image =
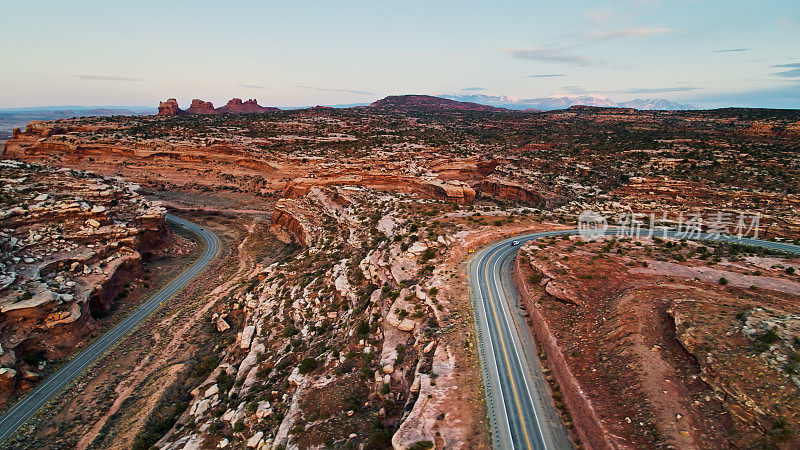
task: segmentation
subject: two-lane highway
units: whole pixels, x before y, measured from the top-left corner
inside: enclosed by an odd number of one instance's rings
[[[541,371],[530,334],[518,306],[516,291],[510,276],[513,259],[519,247],[510,245],[510,241],[504,241],[490,246],[476,253],[470,265],[469,278],[477,324],[478,340],[483,367],[487,401],[492,423],[492,433],[495,447],[503,449],[557,449],[572,448],[567,432],[549,396],[544,377]]]
[[[493,442],[497,449],[572,449],[572,444],[550,397],[529,328],[520,308],[517,292],[511,276],[512,265],[520,245],[530,240],[550,236],[579,234],[579,230],[559,230],[525,235],[495,243],[475,253],[469,264],[469,284],[475,312],[476,329],[486,391],[487,406],[490,417]],[[725,236],[714,236],[700,233],[690,238],[694,240],[712,240],[729,242],[800,254],[800,246],[783,243]],[[659,230],[654,235],[672,238],[683,237],[676,232]],[[613,235],[619,234],[620,230],[608,229],[604,234]],[[519,246],[510,245],[515,240],[519,242]]]
[[[53,397],[57,393],[71,382],[86,368],[127,335],[132,329],[149,316],[164,302],[170,298],[198,274],[218,253],[221,243],[215,234],[191,222],[168,214],[166,219],[200,235],[205,244],[205,252],[194,264],[148,300],[121,322],[98,339],[58,371],[45,380],[32,392],[18,402],[0,418],[0,442],[4,441]]]

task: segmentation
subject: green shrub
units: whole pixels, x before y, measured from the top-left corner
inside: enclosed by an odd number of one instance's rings
[[[284,337],[290,337],[295,335],[299,333],[299,330],[293,325],[289,325],[284,329],[283,333]]]
[[[759,338],[760,341],[767,344],[771,344],[775,342],[779,339],[776,328],[773,327],[762,334]]]
[[[434,443],[431,441],[424,440],[426,441],[420,441],[416,442],[413,446],[409,447],[409,450],[424,450],[434,448]]]
[[[302,360],[299,365],[299,374],[306,374],[311,372],[317,368],[318,363],[316,359],[309,357]]]
[[[433,258],[436,254],[436,250],[433,248],[428,248],[421,256],[420,261],[421,265]]]
[[[535,273],[531,274],[528,280],[532,285],[537,285],[541,282],[543,278],[543,274],[539,272],[533,272]]]
[[[365,336],[369,334],[370,330],[370,328],[369,323],[365,320],[361,320],[358,325],[356,330],[357,334],[361,336]]]

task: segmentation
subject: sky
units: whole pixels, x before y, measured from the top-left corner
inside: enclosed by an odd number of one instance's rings
[[[108,1],[38,1],[34,3],[10,0],[4,6],[0,52],[5,60],[0,71],[0,108],[54,105],[124,105],[153,106],[168,98],[176,98],[183,108],[195,97],[221,105],[233,97],[258,99],[261,105],[292,106],[363,103],[394,94],[448,94],[471,93],[536,98],[555,93],[604,95],[618,101],[657,96],[701,107],[742,106],[800,108],[800,0],[712,0],[538,1],[407,0],[394,2],[356,1],[217,1],[189,0],[120,2]]]

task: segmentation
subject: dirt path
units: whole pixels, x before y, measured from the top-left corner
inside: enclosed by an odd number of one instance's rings
[[[661,309],[662,305],[654,303],[641,303],[631,304],[632,299],[640,298],[639,293],[634,290],[625,294],[620,300],[620,310],[631,317],[625,320],[635,324],[635,331],[631,337],[630,351],[637,356],[642,375],[642,388],[648,400],[652,405],[658,416],[655,420],[659,433],[667,436],[677,448],[686,449],[700,448],[692,432],[694,428],[691,416],[680,400],[687,398],[688,394],[676,378],[678,375],[674,367],[661,355],[662,347],[654,342],[665,342],[651,334],[660,335],[664,327]]]
[[[124,403],[146,379],[169,364],[176,354],[180,353],[188,332],[198,324],[205,313],[219,300],[229,293],[238,280],[244,279],[253,267],[253,260],[245,249],[246,244],[255,231],[258,223],[254,221],[245,226],[247,234],[237,247],[238,266],[235,275],[209,292],[202,300],[203,304],[186,319],[181,317],[184,311],[179,310],[160,321],[156,327],[160,330],[175,330],[168,336],[162,336],[162,332],[156,332],[153,337],[156,348],[162,341],[166,341],[163,349],[157,353],[151,353],[142,358],[130,372],[130,376],[122,381],[114,390],[116,400],[105,413],[79,441],[76,448],[85,450],[98,435],[110,418],[116,414]],[[115,448],[126,448],[138,432],[138,429],[131,429],[130,436],[120,435]],[[167,372],[165,381],[160,384],[162,393],[177,376],[177,367],[173,366]],[[148,404],[152,410],[161,395],[149,395],[151,400]],[[174,324],[179,318],[183,324],[175,329]],[[148,417],[147,412],[142,410],[142,417]]]

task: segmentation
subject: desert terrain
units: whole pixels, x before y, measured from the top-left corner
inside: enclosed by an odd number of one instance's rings
[[[211,268],[111,352],[4,445],[10,448],[138,448],[487,448],[491,443],[465,266],[471,252],[493,241],[525,232],[575,227],[582,210],[597,210],[613,223],[633,216],[648,223],[703,217],[706,229],[714,214],[748,218],[749,232],[761,239],[800,243],[799,111],[787,110],[638,111],[633,109],[577,107],[549,112],[516,111],[425,96],[395,96],[361,107],[281,110],[235,99],[219,109],[199,99],[183,110],[173,98],[160,104],[158,116],[93,117],[32,122],[3,145],[4,202],[1,223],[5,243],[2,297],[11,307],[1,329],[3,392],[7,400],[81,339],[87,339],[97,318],[125,288],[144,290],[143,254],[173,268],[197,252],[195,241],[163,224],[167,210],[215,231],[224,249]],[[651,238],[585,241],[572,237],[526,243],[517,261],[518,284],[555,400],[576,447],[592,448],[579,437],[585,429],[599,430],[608,448],[797,447],[800,260],[790,255],[709,243]],[[593,412],[579,418],[571,396],[579,390]],[[120,266],[140,270],[118,282],[111,269]],[[55,259],[57,270],[30,271]],[[15,311],[46,294],[45,301]],[[33,335],[40,346],[24,344]]]
[[[598,424],[614,447],[649,447],[666,443],[678,448],[725,447],[793,447],[796,443],[798,417],[796,403],[800,381],[797,375],[797,327],[800,281],[795,275],[800,259],[724,244],[710,245],[689,240],[605,238],[590,242],[568,237],[527,244],[518,258],[526,308],[531,312],[538,338],[556,345],[546,346],[556,357],[546,357],[553,372],[564,371],[564,363],[597,413]]]

